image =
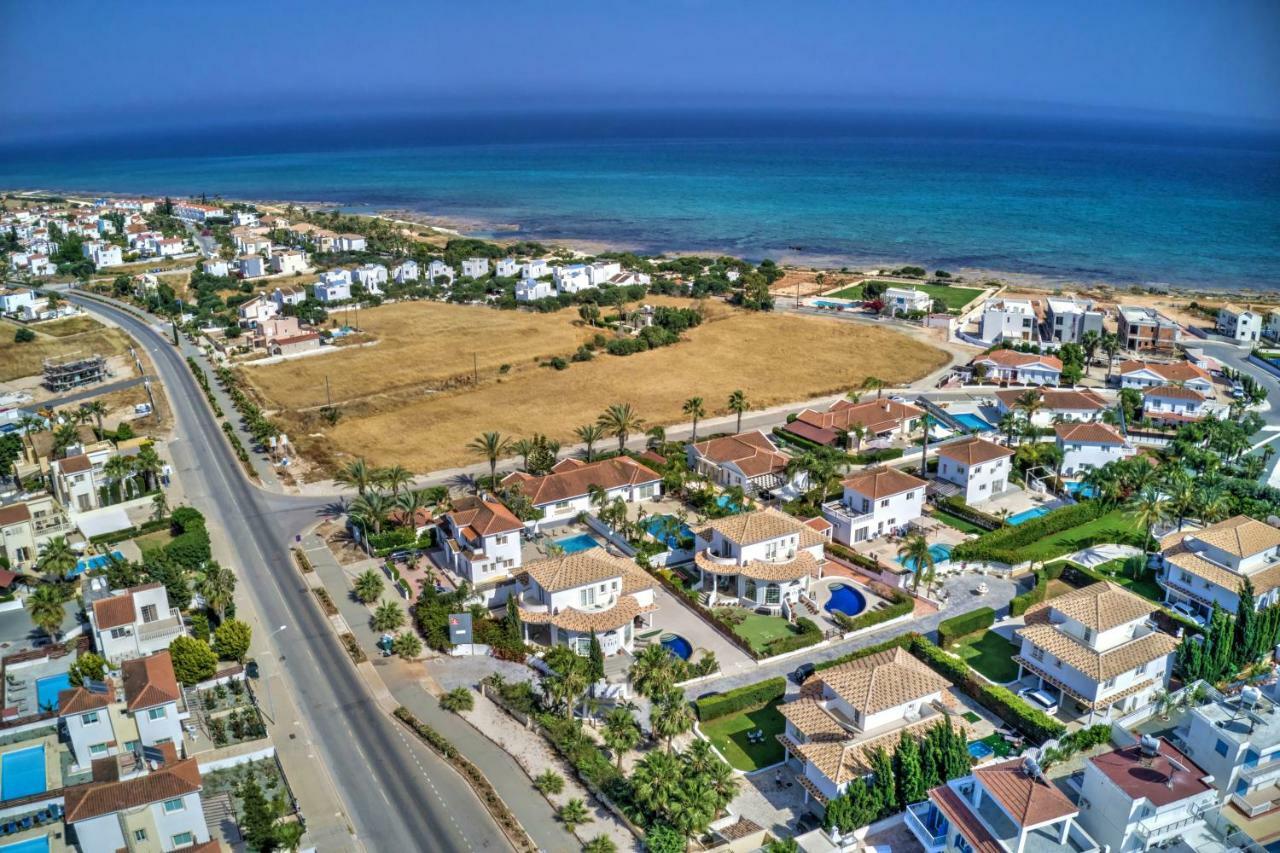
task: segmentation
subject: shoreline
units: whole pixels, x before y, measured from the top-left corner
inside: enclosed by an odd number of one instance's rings
[[[246,203],[281,209],[291,206],[315,210],[337,210],[347,215],[373,217],[399,225],[427,228],[442,236],[483,240],[503,245],[524,241],[538,242],[586,256],[609,252],[630,252],[651,257],[728,256],[757,261],[769,256],[781,267],[831,273],[845,268],[872,276],[878,270],[922,263],[909,257],[863,256],[805,251],[801,246],[789,251],[762,253],[760,258],[741,255],[738,250],[710,245],[690,248],[665,247],[608,239],[541,234],[516,223],[488,222],[478,218],[451,217],[411,208],[382,208],[372,205],[312,200],[243,198],[215,196],[225,202]],[[947,271],[967,284],[985,283],[1041,292],[1069,291],[1083,294],[1105,290],[1112,299],[1125,294],[1230,301],[1232,296],[1245,303],[1280,304],[1280,291],[1266,288],[1250,289],[1230,284],[1198,285],[1153,281],[1122,280],[1098,275],[1070,275],[1066,273],[1021,271],[958,264],[946,266]],[[3,194],[57,195],[80,203],[92,203],[92,198],[157,198],[162,196],[114,191],[1,188]]]

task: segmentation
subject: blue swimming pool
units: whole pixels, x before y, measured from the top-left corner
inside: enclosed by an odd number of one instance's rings
[[[663,531],[673,517],[669,515],[656,515],[649,518],[645,525],[648,533],[671,548],[679,548],[682,542],[687,547],[692,547],[692,541],[693,535],[690,527],[686,524],[680,524],[677,533],[667,533],[663,536]]]
[[[835,302],[828,300],[814,300],[813,304],[818,307],[829,308],[845,308],[852,307],[849,303]]]
[[[974,431],[992,431],[994,427],[978,415],[971,413],[960,413],[952,416],[967,428]]]
[[[975,759],[980,760],[991,756],[994,752],[994,748],[990,745],[980,740],[969,742],[967,748],[969,754]]]
[[[1096,494],[1096,490],[1092,485],[1082,482],[1067,482],[1065,485],[1068,493],[1078,498],[1093,498]]]
[[[110,556],[103,554],[96,555],[78,560],[75,567],[67,576],[72,577],[77,576],[87,571],[96,571],[105,568],[109,563],[112,557],[118,560],[123,560],[125,556],[119,551],[113,551]]]
[[[46,788],[45,763],[45,750],[43,744],[25,749],[4,753],[0,758],[0,798],[7,800],[44,792]]]
[[[689,660],[692,654],[692,647],[689,641],[681,636],[676,634],[664,634],[660,641],[661,645],[669,651],[672,655],[684,660]]]
[[[928,547],[929,552],[933,558],[935,564],[941,563],[950,559],[952,549],[951,546],[943,544],[935,544]],[[911,558],[896,558],[896,561],[913,573],[916,569],[915,560]]]
[[[561,548],[567,554],[575,553],[597,547],[600,547],[600,542],[590,535],[586,533],[576,535],[553,540],[555,544]]]
[[[40,710],[58,710],[58,699],[59,693],[72,687],[68,673],[61,673],[56,675],[38,679],[36,683],[37,702]]]
[[[719,495],[716,500],[716,504],[719,508],[735,514],[741,511],[741,507],[736,504],[731,500],[730,495]]]
[[[839,583],[831,586],[829,599],[824,605],[824,610],[831,612],[839,612],[849,616],[856,616],[866,608],[866,601],[864,597],[858,590],[847,584]]]
[[[1008,523],[1012,525],[1019,525],[1025,522],[1047,514],[1051,511],[1047,507],[1039,506],[1013,515],[1008,518]]]
[[[0,853],[48,853],[50,848],[48,835],[43,835],[38,837],[27,839],[23,841],[8,845],[0,846]]]

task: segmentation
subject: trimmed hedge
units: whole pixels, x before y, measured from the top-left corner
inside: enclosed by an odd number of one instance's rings
[[[869,451],[852,454],[850,458],[853,464],[867,465],[901,458],[905,452],[902,448],[882,448]]]
[[[959,495],[946,498],[939,502],[939,506],[948,512],[989,531],[995,530],[1001,527],[1002,523],[999,518],[970,506]]]
[[[954,641],[977,631],[987,629],[995,622],[995,611],[989,607],[982,607],[942,621],[937,626],[938,638],[938,645],[943,648],[950,646]]]
[[[706,722],[746,710],[759,708],[785,695],[786,689],[786,678],[779,676],[696,700],[694,706],[700,721]]]
[[[983,535],[976,540],[968,541],[956,545],[952,553],[952,560],[995,562],[1014,565],[1022,561],[1018,550],[1044,538],[1090,522],[1109,512],[1109,508],[1100,501],[1088,501],[1054,510],[1044,515],[1017,525],[1006,526]]]
[[[850,549],[839,543],[829,541],[824,543],[824,551],[831,553],[837,557],[858,567],[877,572],[883,571],[889,567]]]
[[[914,608],[914,600],[912,596],[902,591],[871,581],[868,586],[874,593],[893,602],[889,607],[876,610],[866,610],[855,616],[851,617],[838,611],[832,611],[831,615],[844,632],[857,631],[895,619],[912,612]]]
[[[1022,616],[1029,608],[1044,601],[1047,594],[1048,581],[1041,571],[1037,571],[1034,575],[1034,585],[1030,590],[1014,597],[1010,603],[1010,616]]]
[[[949,654],[919,635],[914,635],[910,650],[913,654],[1006,722],[1037,743],[1066,734],[1066,726],[1034,707],[1008,689],[990,684],[976,675],[968,664],[959,658]]]
[[[90,543],[98,545],[111,544],[168,528],[170,524],[169,518],[155,520],[149,520],[139,525],[112,532],[100,534],[91,538]]]
[[[811,646],[821,642],[823,638],[822,632],[812,620],[805,617],[797,617],[794,623],[796,633],[774,639],[765,644],[762,657],[772,657]]]

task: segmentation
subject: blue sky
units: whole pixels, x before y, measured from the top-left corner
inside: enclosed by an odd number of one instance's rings
[[[1013,0],[862,2],[732,0],[546,2],[477,0],[444,3],[336,2],[332,0],[195,3],[0,0],[0,125],[11,135],[146,125],[187,126],[273,116],[283,118],[363,112],[597,106],[784,104],[847,107],[991,108],[1004,111],[1143,110],[1280,125],[1280,3],[1273,0],[1172,0],[1048,3]]]

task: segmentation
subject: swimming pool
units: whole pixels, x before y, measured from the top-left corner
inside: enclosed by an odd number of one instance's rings
[[[813,305],[825,308],[845,308],[852,307],[851,303],[836,302],[825,300],[814,300]]]
[[[1093,498],[1096,494],[1096,490],[1092,485],[1082,482],[1067,482],[1065,485],[1068,493],[1078,498]]]
[[[1007,520],[1010,525],[1019,525],[1029,520],[1043,516],[1051,512],[1048,508],[1041,506],[1026,510],[1011,516]]]
[[[933,559],[935,564],[941,563],[950,559],[952,547],[944,544],[936,544],[929,546],[929,552]],[[914,572],[916,569],[915,561],[912,557],[904,558],[898,557],[896,561],[910,571]]]
[[[0,798],[7,800],[44,792],[46,788],[45,763],[45,750],[43,744],[30,748],[4,753],[0,758]]]
[[[959,422],[967,428],[974,431],[992,431],[994,427],[978,415],[971,413],[961,413],[953,415],[954,419]]]
[[[563,550],[565,554],[570,554],[601,546],[599,542],[592,535],[585,533],[553,540],[554,544],[558,546]]]
[[[857,590],[848,584],[838,583],[830,587],[830,596],[823,609],[829,612],[839,612],[849,616],[854,616],[862,612],[866,607],[865,597]]]
[[[979,760],[986,758],[992,755],[995,751],[993,747],[981,740],[968,742],[967,749],[972,758]]]
[[[735,514],[741,511],[741,507],[734,503],[728,494],[717,496],[716,504],[719,508]]]
[[[48,853],[49,849],[49,835],[44,835],[8,845],[0,846],[0,853]]]
[[[671,548],[679,548],[682,541],[686,546],[692,547],[691,541],[693,537],[691,529],[687,524],[680,524],[677,534],[667,533],[664,538],[662,533],[673,516],[669,515],[654,515],[646,522],[646,529],[648,533]]]
[[[75,568],[68,574],[68,577],[74,577],[86,571],[96,571],[105,568],[110,562],[112,558],[123,561],[124,557],[120,551],[113,551],[111,555],[101,554],[79,559],[76,564]]]
[[[68,673],[61,673],[56,675],[38,679],[36,685],[37,702],[40,711],[51,710],[58,710],[58,699],[59,693],[72,687]]]
[[[692,654],[692,647],[689,641],[681,636],[676,634],[664,634],[659,643],[673,655],[683,660],[689,660]]]

